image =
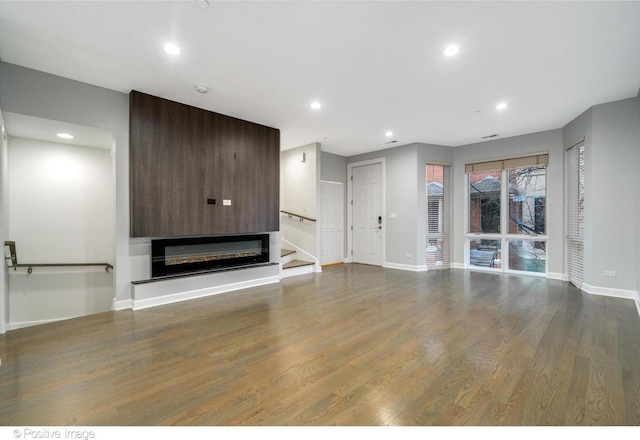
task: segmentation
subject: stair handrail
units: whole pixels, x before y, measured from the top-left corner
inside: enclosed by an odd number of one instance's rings
[[[281,213],[287,214],[289,218],[295,217],[299,218],[301,222],[305,220],[316,222],[316,219],[311,218],[297,214],[288,211],[282,210],[281,209]]]
[[[31,274],[33,270],[33,267],[74,267],[97,266],[104,266],[106,272],[113,268],[113,265],[109,263],[41,263],[25,264],[27,263],[18,264],[17,254],[15,241],[4,241],[4,246],[9,247],[10,257],[5,257],[5,260],[11,260],[11,266],[15,270],[18,268],[28,268],[27,272]]]

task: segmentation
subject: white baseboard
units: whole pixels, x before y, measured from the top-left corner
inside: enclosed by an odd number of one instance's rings
[[[114,298],[112,306],[112,310],[115,311],[131,309],[133,308],[132,300],[131,299],[123,300],[116,301]]]
[[[640,317],[640,299],[636,299],[635,301],[636,307],[639,315]]]
[[[72,319],[73,317],[65,318],[33,321],[27,321],[7,324],[7,331],[14,330],[29,327],[37,325],[46,324],[63,320]]]
[[[302,266],[289,268],[285,269],[281,269],[280,274],[280,279],[282,279],[301,275],[314,273],[317,272],[321,272],[316,269],[315,265],[305,265],[307,266]]]
[[[450,268],[455,269],[466,269],[465,265],[462,263],[451,263]]]
[[[582,290],[590,294],[606,296],[627,299],[631,299],[637,302],[637,292],[635,291],[594,286],[582,282]]]
[[[137,300],[133,299],[133,310],[139,310],[147,308],[170,304],[178,302],[201,298],[214,295],[252,287],[256,287],[279,282],[279,277],[274,276],[264,278],[205,288],[154,297]]]
[[[568,276],[564,274],[560,273],[547,272],[546,277],[549,279],[559,280],[564,281],[568,281]]]
[[[418,272],[421,271],[426,271],[428,266],[424,265],[424,266],[400,264],[396,263],[384,262],[383,267],[387,268],[403,270],[410,271]]]

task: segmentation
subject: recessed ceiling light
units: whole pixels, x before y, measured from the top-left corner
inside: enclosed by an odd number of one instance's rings
[[[390,137],[393,136],[393,132],[391,131],[386,131],[385,134],[386,137]]]
[[[197,92],[204,94],[205,94],[210,90],[207,87],[203,86],[196,86],[195,88]]]
[[[460,47],[458,45],[452,44],[445,48],[444,53],[445,56],[450,57],[455,55],[459,53],[460,49]]]
[[[167,53],[171,55],[179,55],[181,52],[180,48],[175,44],[171,43],[167,43],[164,47],[164,51]]]
[[[57,137],[64,139],[74,139],[74,136],[70,134],[66,133],[59,133],[58,132]]]
[[[320,102],[315,101],[311,103],[310,107],[315,110],[322,108]]]
[[[496,107],[497,110],[503,110],[507,108],[508,106],[506,102],[501,102],[497,104]]]

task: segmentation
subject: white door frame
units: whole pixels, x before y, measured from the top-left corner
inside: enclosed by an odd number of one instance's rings
[[[382,210],[381,215],[383,220],[381,234],[381,266],[385,268],[386,262],[386,229],[387,225],[386,218],[386,170],[385,157],[347,164],[347,222],[346,226],[347,232],[347,246],[345,259],[349,263],[353,262],[353,182],[353,168],[375,164],[381,164],[381,204]]]

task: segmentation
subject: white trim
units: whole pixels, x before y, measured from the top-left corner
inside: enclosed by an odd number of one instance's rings
[[[450,266],[451,269],[458,269],[465,270],[466,268],[465,264],[463,263],[451,263]]]
[[[117,311],[131,309],[133,308],[132,300],[131,299],[121,300],[117,301],[119,300],[114,299],[112,305],[112,309],[113,311]]]
[[[283,279],[306,274],[311,274],[316,273],[315,266],[311,265],[305,265],[307,266],[302,266],[289,268],[285,269],[281,269],[279,277],[281,279]]]
[[[38,325],[44,324],[76,318],[81,316],[74,316],[66,318],[53,319],[34,321],[28,321],[13,323],[9,323],[7,326],[7,330],[14,330],[33,326]]]
[[[315,272],[322,272],[321,265],[319,259],[314,256],[308,252],[288,241],[284,239],[280,239],[286,245],[285,249],[291,249],[298,253],[302,254],[306,257],[306,261],[312,261],[314,264],[314,268]],[[282,263],[281,265],[281,271],[282,269]]]
[[[619,289],[596,286],[593,286],[583,282],[582,285],[582,290],[589,294],[606,296],[611,297],[628,299],[632,299],[637,302],[637,291]]]
[[[353,168],[363,166],[371,165],[381,163],[381,215],[384,220],[386,217],[386,157],[379,158],[356,162],[347,164],[347,200],[345,201],[347,205],[347,223],[345,226],[347,230],[347,238],[346,249],[348,262],[352,262],[353,242],[353,233],[352,229],[353,221],[353,207],[352,203],[353,197],[353,185],[352,180],[353,172]],[[382,229],[381,264],[383,268],[386,257],[386,224],[384,224]]]
[[[547,272],[546,276],[547,276],[548,279],[551,279],[565,281],[569,281],[568,276],[565,274],[559,273]]]
[[[254,287],[275,283],[279,283],[280,279],[277,275],[263,278],[217,286],[198,289],[150,298],[138,300],[133,299],[133,311],[137,310],[179,302],[194,299],[200,298],[233,291],[247,288]]]
[[[389,262],[385,262],[382,267],[386,268],[402,270],[417,272],[427,271],[427,266],[425,265],[412,265],[393,263]]]
[[[636,299],[638,300],[635,300],[636,307],[640,318],[640,300]]]

